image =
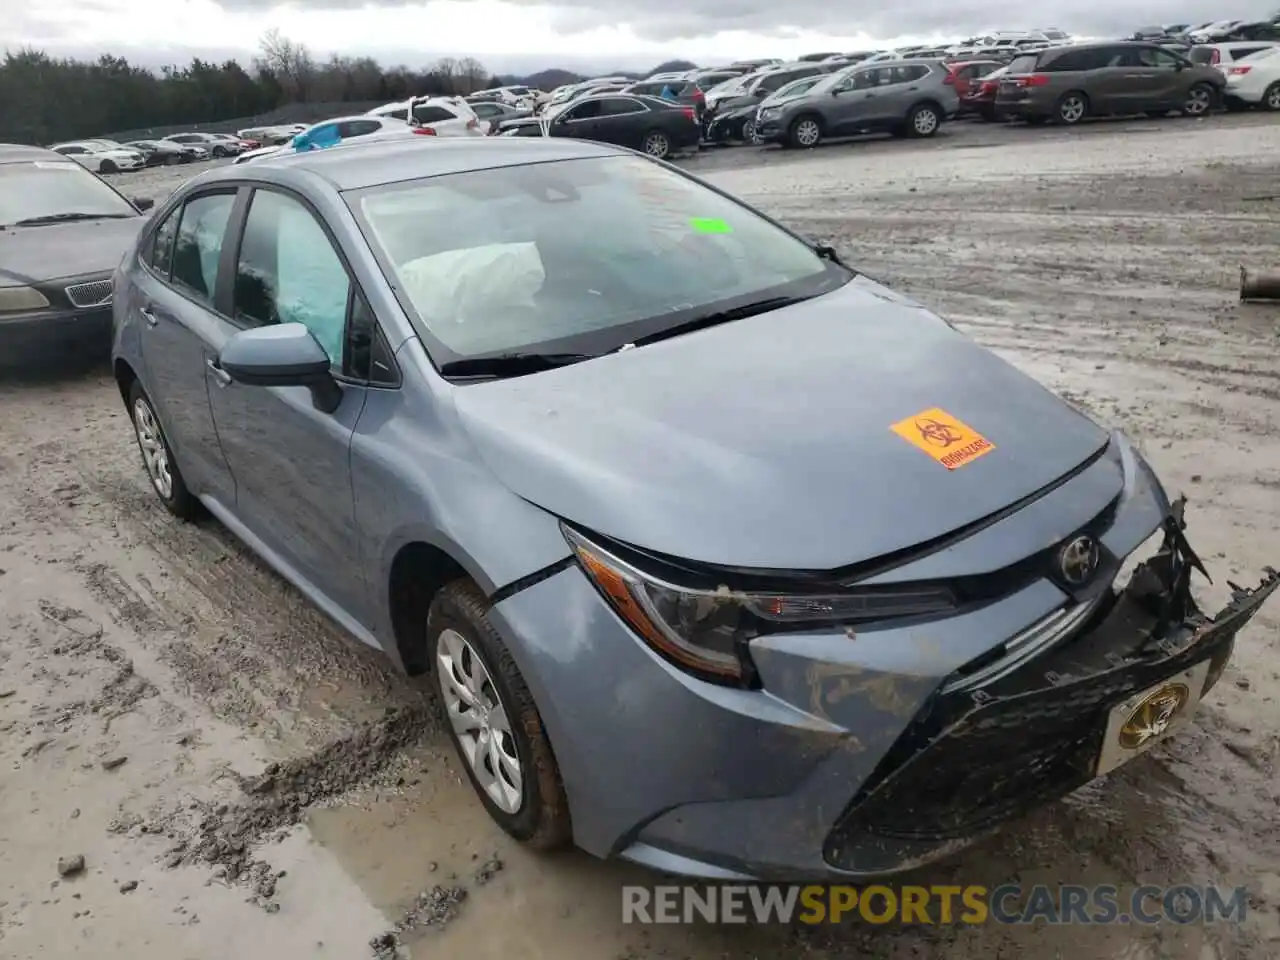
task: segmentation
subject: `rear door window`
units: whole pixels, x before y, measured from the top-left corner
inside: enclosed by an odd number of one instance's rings
[[[1233,61],[1241,59],[1252,55],[1270,47],[1269,43],[1263,45],[1234,48],[1228,51],[1228,58]]]

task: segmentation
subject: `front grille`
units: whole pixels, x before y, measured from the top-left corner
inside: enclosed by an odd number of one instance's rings
[[[1073,641],[1046,657],[997,678],[980,689],[941,694],[912,725],[834,827],[826,842],[826,861],[842,869],[857,869],[852,853],[869,835],[892,839],[936,842],[969,838],[1068,793],[1092,779],[1109,708],[1180,670],[1209,657],[1216,666],[1230,656],[1234,632],[1226,632],[1210,641],[1183,647],[1176,652],[1131,653],[1104,666],[1082,652],[1072,657]],[[1096,630],[1105,632],[1114,616],[1125,617],[1125,612],[1116,608]],[[1093,661],[1087,673],[1080,668],[1085,659]]]
[[[73,306],[81,309],[105,306],[110,304],[112,299],[112,283],[110,279],[85,282],[65,287],[65,294]]]

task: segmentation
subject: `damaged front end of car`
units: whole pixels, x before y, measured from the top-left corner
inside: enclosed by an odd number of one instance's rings
[[[1183,499],[1172,504],[1156,554],[1140,562],[1124,587],[1051,615],[950,676],[862,786],[827,837],[823,858],[835,869],[862,875],[902,872],[964,846],[1040,804],[1061,797],[1145,751],[1187,720],[1203,697],[1220,679],[1232,653],[1235,637],[1280,584],[1280,573],[1268,567],[1258,587],[1244,588],[1231,583],[1232,599],[1216,616],[1205,616],[1191,596],[1192,573],[1208,573],[1186,538]]]

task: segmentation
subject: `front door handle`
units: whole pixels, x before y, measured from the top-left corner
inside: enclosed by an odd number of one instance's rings
[[[225,387],[232,383],[232,376],[221,367],[216,358],[209,358],[206,362],[207,367],[218,381],[221,386]]]
[[[150,327],[154,327],[158,326],[158,320],[154,314],[150,310],[143,308],[139,308],[139,313]]]

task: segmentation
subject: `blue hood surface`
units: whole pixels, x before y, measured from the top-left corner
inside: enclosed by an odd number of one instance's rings
[[[509,489],[554,514],[624,542],[691,561],[769,569],[830,570],[919,544],[981,519],[1053,482],[1106,446],[1106,432],[1025,375],[919,306],[861,277],[837,291],[801,304],[544,373],[459,387],[455,392],[457,413],[485,462]],[[937,407],[985,437],[995,448],[952,470],[890,428]]]

